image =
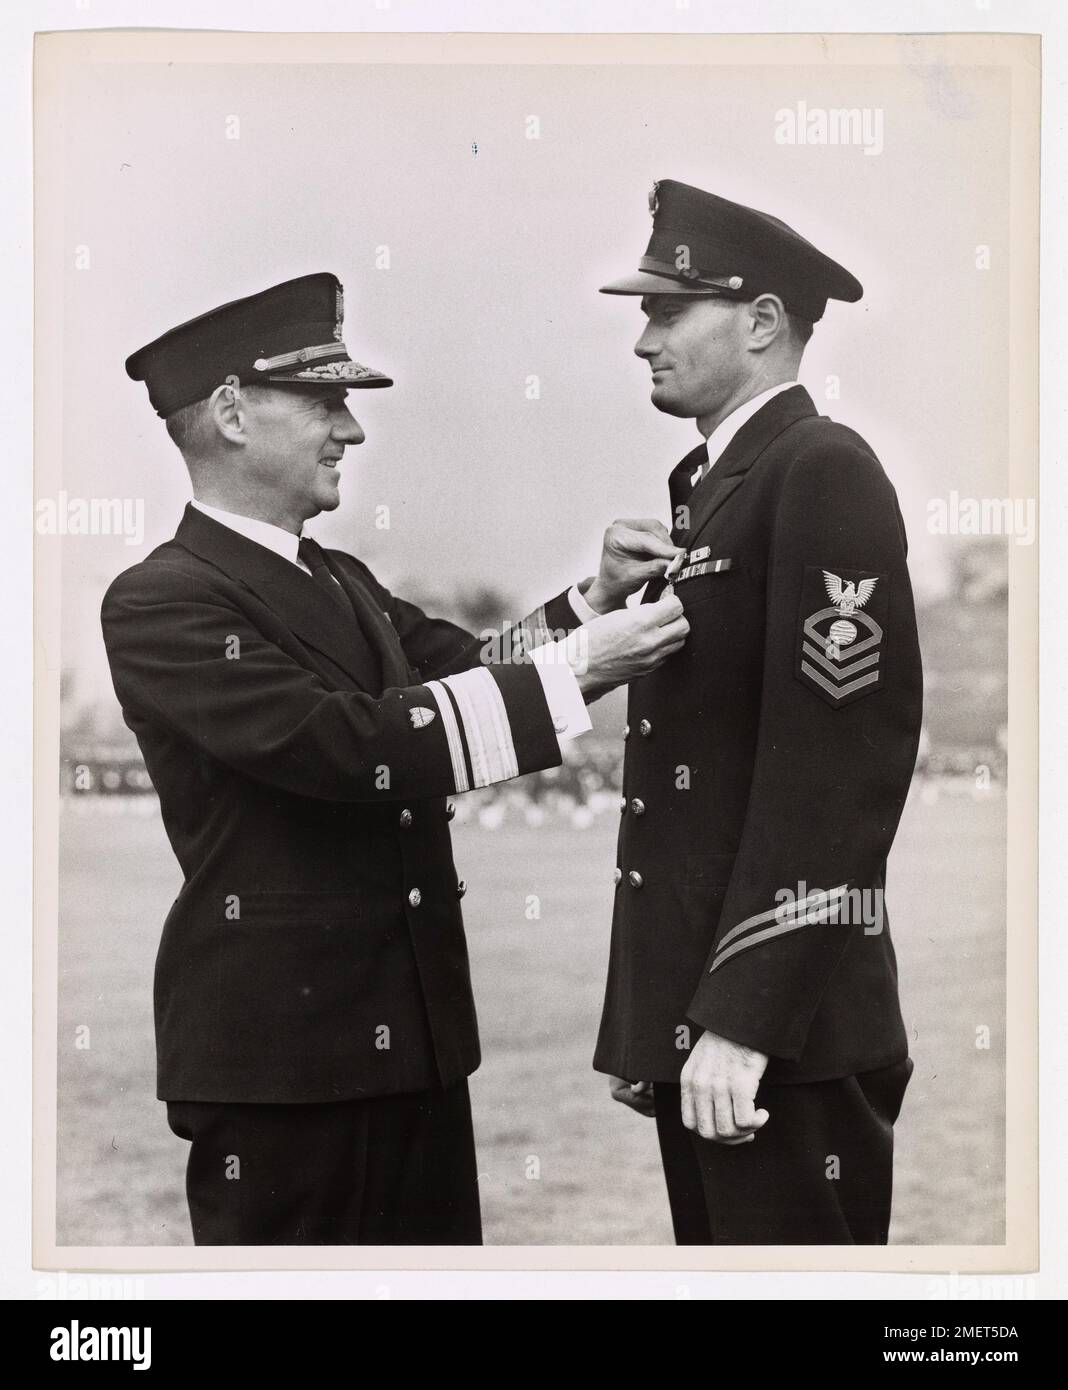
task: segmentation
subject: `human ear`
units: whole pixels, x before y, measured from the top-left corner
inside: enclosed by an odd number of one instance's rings
[[[748,307],[749,346],[755,350],[762,350],[770,346],[785,328],[787,320],[785,308],[778,296],[771,294],[762,294],[753,300]]]
[[[230,380],[216,388],[209,400],[209,411],[217,431],[231,443],[242,444],[247,441],[247,407],[241,395],[239,384],[234,380]]]

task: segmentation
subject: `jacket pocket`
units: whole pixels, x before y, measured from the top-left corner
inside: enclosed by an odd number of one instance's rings
[[[344,892],[307,892],[269,891],[234,895],[236,913],[230,913],[233,920],[265,925],[290,923],[297,925],[355,924],[367,918],[369,894]]]
[[[720,598],[729,594],[735,594],[745,586],[744,571],[736,568],[721,571],[678,582],[675,587],[675,593],[686,610],[714,598]]]
[[[310,1058],[323,1059],[357,1051],[374,1061],[375,1027],[385,1023],[401,1034],[397,1018],[417,989],[417,977],[402,910],[388,911],[384,895],[341,893],[265,893],[241,895],[239,916],[212,927],[210,956],[202,973],[205,983],[214,982],[218,1003],[214,1044],[222,1059],[282,1078],[297,1074]]]

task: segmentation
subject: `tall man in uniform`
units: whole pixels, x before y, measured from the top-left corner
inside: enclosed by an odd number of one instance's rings
[[[668,537],[617,530],[596,579],[543,605],[523,624],[531,659],[482,664],[479,639],[391,595],[359,560],[304,536],[304,521],[339,504],[339,468],[345,449],[365,437],[346,405],[347,390],[391,386],[389,377],[352,361],[342,340],[342,289],[333,274],[304,276],[216,309],[164,334],[126,361],[185,458],[195,492],[174,537],[113,582],[102,605],[103,630],[117,696],[142,750],[185,881],[165,922],[154,978],[158,1084],[172,1130],[191,1143],[186,1182],[195,1241],[206,1244],[476,1243],[481,1239],[478,1191],[466,1077],[479,1065],[479,1048],[449,829],[451,795],[561,763],[561,741],[589,727],[584,701],[654,666],[681,645],[687,631],[678,600],[608,614],[649,571],[648,544],[670,555]]]
[[[921,722],[921,669],[904,529],[894,490],[871,447],[856,432],[817,413],[797,374],[804,347],[829,298],[856,302],[863,290],[852,275],[776,218],[674,181],[662,181],[652,192],[653,235],[637,274],[605,287],[606,293],[640,296],[647,322],[634,350],[652,369],[652,403],[667,414],[694,419],[705,440],[669,475],[674,540],[683,552],[667,573],[691,626],[687,645],[656,672],[631,683],[610,967],[595,1068],[610,1074],[614,1098],[655,1117],[677,1242],[689,1244],[884,1243],[890,1216],[893,1128],[911,1069],[883,895],[887,860],[912,775]],[[647,587],[645,602],[661,599],[663,580]]]

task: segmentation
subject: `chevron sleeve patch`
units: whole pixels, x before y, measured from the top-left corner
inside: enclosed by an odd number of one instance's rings
[[[795,676],[835,709],[880,689],[884,675],[884,639],[889,603],[889,576],[865,571],[810,566],[805,569],[796,635]]]

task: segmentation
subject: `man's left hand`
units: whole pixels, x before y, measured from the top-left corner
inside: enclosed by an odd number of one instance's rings
[[[751,1142],[770,1116],[767,1110],[754,1108],[755,1094],[769,1059],[767,1055],[706,1031],[697,1041],[681,1073],[681,1117],[685,1128],[698,1131],[703,1138],[728,1146]]]
[[[659,520],[638,518],[614,521],[605,533],[599,573],[582,596],[598,613],[605,613],[621,607],[629,596],[650,580],[663,574],[667,565],[680,551],[680,547],[674,545],[665,526]]]

